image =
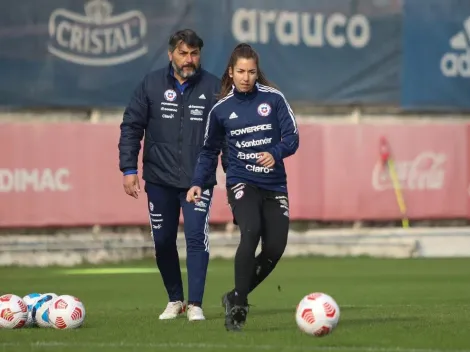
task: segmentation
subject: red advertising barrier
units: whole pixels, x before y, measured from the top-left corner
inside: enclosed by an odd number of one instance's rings
[[[388,168],[383,166],[380,157],[380,141],[383,136],[388,140],[393,161],[410,218],[464,218],[468,215],[467,206],[468,199],[464,191],[468,186],[467,167],[467,126],[454,124],[410,125],[405,124],[397,125],[379,124],[381,125],[323,125],[324,141],[323,147],[324,193],[323,218],[335,220],[380,219],[400,219],[400,213]]]
[[[470,125],[459,124],[373,125],[304,124],[300,126],[301,145],[296,155],[286,160],[288,174],[291,218],[324,220],[399,219],[400,214],[389,172],[380,160],[380,139],[386,139],[390,146],[390,156],[394,162],[410,219],[443,218],[470,218],[469,182],[470,178]],[[79,226],[95,225],[139,225],[148,223],[146,196],[143,190],[139,199],[135,200],[124,193],[121,174],[118,169],[118,150],[119,126],[106,124],[61,123],[57,124],[3,124],[0,131],[0,227]],[[225,222],[231,220],[224,187],[225,179],[223,171],[219,167],[217,186],[211,214],[211,222]]]

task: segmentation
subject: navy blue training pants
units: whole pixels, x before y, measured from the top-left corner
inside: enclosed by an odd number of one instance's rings
[[[186,202],[187,190],[153,184],[146,182],[145,187],[147,195],[151,229],[155,246],[156,262],[168,294],[169,301],[184,301],[184,296],[180,265],[176,243],[180,213],[182,208],[184,221],[184,230],[186,241],[187,252],[188,294],[188,304],[202,304],[209,258],[209,241],[208,237],[210,208],[212,201],[213,189],[205,189],[202,193],[202,199],[196,204]]]

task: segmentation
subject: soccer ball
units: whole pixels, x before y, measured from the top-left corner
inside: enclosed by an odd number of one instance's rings
[[[32,314],[32,310],[33,306],[39,299],[42,295],[39,293],[31,293],[23,297],[23,301],[26,303],[28,310],[28,316],[27,321],[25,325],[25,327],[31,327],[35,325],[34,318],[33,320]]]
[[[82,302],[77,298],[73,296],[67,295],[61,295],[54,299],[51,303],[49,309],[49,321],[52,327],[59,329],[72,329],[80,327],[83,323],[85,318],[85,308]]]
[[[39,293],[31,293],[27,295],[26,294],[23,298],[23,301],[28,305],[26,306],[31,306],[43,295]]]
[[[49,307],[51,302],[55,296],[47,294],[42,294],[33,306],[32,309],[32,317],[34,322],[37,326],[45,328],[50,327],[48,315],[49,315]]]
[[[59,296],[55,293],[45,293],[44,296],[48,295],[46,296],[51,296],[53,300],[54,299]]]
[[[340,310],[335,300],[329,295],[322,293],[311,293],[303,298],[298,305],[296,311],[296,323],[300,330],[310,335],[321,337],[332,333],[339,321],[340,315]]]
[[[23,327],[26,323],[28,316],[28,310],[26,304],[21,297],[11,294],[8,294],[0,296],[0,328],[11,329],[15,329]]]

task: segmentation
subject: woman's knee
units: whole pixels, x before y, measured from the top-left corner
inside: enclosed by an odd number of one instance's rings
[[[266,252],[266,256],[271,262],[276,263],[280,260],[283,255],[285,250],[285,246],[283,247],[279,247],[271,246],[264,249],[262,250]]]
[[[264,241],[262,249],[265,254],[266,258],[267,258],[274,263],[276,263],[280,260],[283,255],[287,245],[287,236],[274,236],[270,238],[268,238]]]

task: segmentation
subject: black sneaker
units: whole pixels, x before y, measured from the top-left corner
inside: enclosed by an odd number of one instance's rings
[[[222,306],[225,310],[225,316],[227,316],[233,307],[234,306],[234,302],[231,301],[229,297],[229,291],[222,296]]]
[[[230,299],[230,295],[231,291],[226,293],[222,296],[222,307],[225,308],[225,314],[227,315],[232,309],[235,304],[234,300],[232,299]],[[248,299],[246,299],[244,303],[244,306],[248,313],[249,309],[249,306]]]
[[[225,320],[225,328],[229,331],[241,331],[241,330],[244,325],[246,321],[247,313],[248,315],[247,309],[243,306],[239,306],[235,305],[227,315],[226,313]]]

